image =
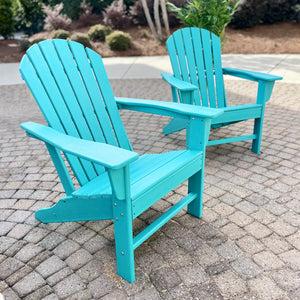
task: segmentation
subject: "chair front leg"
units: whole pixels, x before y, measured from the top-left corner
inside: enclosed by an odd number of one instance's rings
[[[187,212],[190,214],[200,218],[202,217],[203,199],[204,176],[205,164],[205,157],[206,147],[209,137],[211,123],[211,119],[196,119],[192,118],[189,125],[187,129],[187,148],[191,150],[201,150],[203,153],[201,170],[189,178],[188,185],[188,192],[196,193],[199,196],[189,204]]]
[[[113,205],[114,228],[115,234],[115,243],[118,275],[130,282],[134,282],[135,280],[134,254],[133,245],[132,212],[130,193],[129,166],[124,167],[124,168],[116,170],[109,170],[109,173],[112,185],[114,197],[112,205]]]
[[[258,87],[257,100],[257,104],[262,104],[262,106],[261,117],[254,120],[254,128],[253,132],[257,138],[253,139],[252,146],[252,151],[257,154],[259,154],[261,145],[262,135],[264,117],[265,109],[265,104],[269,99],[271,95],[273,89],[274,83],[274,81],[268,82],[264,81],[260,81]]]

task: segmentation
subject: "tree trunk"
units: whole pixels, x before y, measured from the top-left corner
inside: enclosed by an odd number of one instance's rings
[[[154,18],[157,30],[157,34],[160,41],[161,40],[163,39],[162,36],[162,31],[160,19],[159,12],[159,8],[160,0],[154,0],[154,7],[153,5],[154,13]]]
[[[164,23],[166,31],[166,34],[168,38],[170,35],[169,22],[167,13],[166,4],[165,0],[160,0],[160,3],[162,11],[162,16]]]
[[[150,15],[146,0],[141,0],[143,7],[147,22],[149,26],[152,33],[157,40],[158,40],[158,36],[155,28]]]

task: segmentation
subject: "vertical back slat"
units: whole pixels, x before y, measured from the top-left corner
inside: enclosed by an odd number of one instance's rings
[[[109,118],[102,99],[101,92],[95,79],[95,76],[92,71],[90,63],[87,56],[84,48],[82,45],[75,42],[69,42],[69,45],[73,54],[79,70],[90,98],[96,114],[104,136],[107,143],[111,145],[118,146],[117,140],[113,133]]]
[[[91,101],[87,92],[83,81],[80,73],[78,70],[77,65],[73,57],[73,55],[67,43],[67,41],[63,40],[53,40],[53,43],[66,73],[77,99],[77,101],[81,109],[85,119],[88,125],[94,141],[101,142],[105,142],[103,134],[92,106]]]
[[[42,112],[48,124],[55,129],[62,132],[66,132],[54,108],[46,90],[40,79],[37,74],[35,69],[27,55],[25,55],[22,60],[20,70],[22,77],[25,81]],[[85,184],[88,180],[85,172],[78,158],[71,155],[65,155],[69,163],[72,167],[75,175],[81,185]]]
[[[200,32],[201,32],[201,36],[204,55],[205,66],[207,81],[207,85],[209,97],[210,107],[216,107],[215,87],[214,84],[214,77],[213,60],[211,48],[211,39],[210,32],[206,30],[201,29]]]
[[[41,50],[47,62],[51,72],[55,75],[55,80],[70,114],[71,119],[79,134],[79,137],[88,140],[94,140],[90,130],[77,99],[70,81],[66,73],[62,64],[62,61],[64,61],[65,57],[61,58],[59,57],[52,41],[49,40],[39,44]],[[96,176],[104,171],[105,169],[86,161],[84,163],[87,167],[86,171],[90,179],[94,178]],[[78,69],[76,73],[75,71],[71,76],[72,78],[78,71]],[[95,173],[95,168],[99,170]]]
[[[86,49],[92,67],[99,87],[101,91],[104,102],[106,106],[106,109],[110,118],[111,123],[113,127],[115,135],[118,141],[120,147],[128,150],[132,150],[132,147],[130,143],[126,132],[122,122],[114,97],[113,92],[106,73],[101,57],[91,49]]]
[[[224,83],[222,67],[221,54],[221,45],[220,38],[215,35],[216,34],[211,34],[212,44],[212,49],[214,65],[215,75],[215,80],[217,99],[217,103],[219,108],[225,107],[225,96]]]
[[[207,92],[206,71],[205,70],[204,58],[202,42],[199,28],[191,28],[192,39],[193,45],[196,64],[197,68],[199,85],[200,94],[201,94],[202,105],[208,107],[209,105],[208,97]]]
[[[190,28],[183,28],[182,31],[183,42],[184,44],[187,62],[189,70],[190,78],[190,82],[198,87],[199,85],[197,73],[197,69],[195,59],[194,51],[192,43],[191,31]],[[196,105],[201,105],[201,103],[200,94],[196,92],[195,94],[194,92],[194,100]]]
[[[175,42],[173,36],[170,36],[166,43],[167,48],[169,55],[170,60],[174,76],[179,79],[182,79],[179,63],[178,58],[177,51],[175,46]]]
[[[183,80],[188,82],[190,81],[188,68],[186,59],[186,55],[183,43],[183,39],[181,31],[176,31],[173,35],[175,47],[176,47],[179,62],[181,74]]]
[[[30,51],[28,51],[28,55],[33,64],[38,75],[42,82],[47,93],[64,128],[65,132],[75,137],[81,137],[79,131],[77,127],[73,121],[72,116],[67,105],[59,86],[58,81],[62,80],[61,74],[59,72],[59,66],[55,67],[54,73],[51,72],[51,69],[44,57],[39,45],[36,45],[36,47],[32,47]],[[85,160],[79,159],[83,166],[86,174],[90,181],[97,175],[92,164]],[[49,52],[53,48],[52,44],[48,44]],[[56,53],[51,53],[55,56],[57,56]],[[56,60],[53,57],[52,60]],[[50,124],[51,127],[54,124]],[[51,74],[55,74],[54,76]]]

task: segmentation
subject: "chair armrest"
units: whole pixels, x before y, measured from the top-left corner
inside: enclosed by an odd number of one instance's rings
[[[85,140],[67,135],[51,128],[51,127],[46,126],[31,122],[21,124],[21,128],[23,128],[30,137],[33,137],[43,141],[57,148],[62,151],[101,165],[108,168],[115,169],[121,168],[138,159],[138,154],[132,151],[130,151],[117,147],[103,143]]]
[[[138,111],[155,114],[173,117],[185,118],[196,117],[212,119],[224,113],[222,109],[210,108],[192,105],[179,103],[170,102],[153,100],[137,99],[116,97],[115,99],[118,105],[119,109],[126,109]]]
[[[193,91],[198,89],[198,87],[190,83],[176,78],[172,75],[168,73],[161,73],[162,77],[162,79],[166,81],[168,83],[173,87],[181,91]]]
[[[241,78],[247,79],[253,81],[271,81],[280,80],[283,78],[282,77],[265,73],[251,71],[238,69],[227,68],[223,68],[223,74],[225,75],[229,75]]]

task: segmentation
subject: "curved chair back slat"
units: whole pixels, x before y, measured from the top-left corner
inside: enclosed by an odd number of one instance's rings
[[[204,29],[194,28],[184,28],[180,30],[178,30],[171,36],[170,36],[166,44],[168,50],[173,71],[176,78],[189,82],[199,87],[198,92],[195,92],[194,97],[194,104],[203,106],[216,108],[217,107],[226,107],[226,99],[224,89],[224,84],[221,57],[221,46],[220,39],[215,35]]]
[[[80,44],[72,41],[68,42],[64,40],[47,40],[34,45],[29,49],[23,58],[20,67],[21,74],[31,91],[49,125],[53,128],[72,136],[94,141],[102,142],[123,148],[131,151],[132,148],[121,120],[111,87],[107,77],[101,57],[93,51],[85,48]],[[104,168],[80,158],[65,154],[67,159],[78,181],[82,185],[104,172]]]

